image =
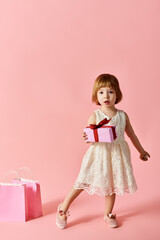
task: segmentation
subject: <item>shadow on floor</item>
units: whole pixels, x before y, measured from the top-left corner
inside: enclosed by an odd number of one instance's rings
[[[120,226],[124,224],[122,223],[126,221],[130,218],[138,215],[145,215],[147,216],[148,214],[154,216],[152,215],[156,216],[155,215],[159,216],[160,214],[160,199],[159,198],[151,200],[149,202],[145,202],[145,200],[143,205],[142,202],[139,206],[136,202],[134,209],[133,207],[132,210],[127,210],[123,211],[125,212],[124,214],[120,214],[118,218]]]
[[[61,199],[59,200],[54,200],[49,202],[43,203],[42,207],[43,209],[43,216],[50,215],[48,214],[56,213],[57,212],[57,208],[59,204],[60,204],[62,200]]]
[[[160,199],[158,198],[156,199],[150,200],[150,201],[139,204],[139,205],[136,203],[134,208],[131,210],[126,209],[123,211],[124,213],[117,214],[118,224],[119,222],[119,227],[121,227],[125,221],[126,221],[132,217],[139,215],[143,215],[143,214],[147,216],[148,214],[160,216]],[[58,205],[62,202],[62,199],[58,199],[60,200],[54,200],[43,204],[43,216],[50,215],[48,214],[56,213]],[[68,227],[69,227],[86,222],[89,222],[96,218],[102,218],[102,214],[94,214],[96,215],[83,216],[85,217],[77,218],[77,219],[70,222],[68,222]]]
[[[103,217],[102,214],[94,214],[96,215],[85,216],[80,218],[76,218],[78,219],[72,221],[68,223],[68,227],[71,227],[78,224],[89,222],[95,219],[96,218],[100,218],[101,217],[102,218]]]

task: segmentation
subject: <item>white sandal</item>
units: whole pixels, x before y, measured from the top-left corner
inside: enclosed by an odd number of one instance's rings
[[[118,227],[118,223],[116,218],[116,214],[113,215],[112,213],[110,214],[105,214],[104,219],[105,220],[109,227],[114,228]]]
[[[61,229],[62,229],[66,228],[67,222],[67,217],[66,220],[63,220],[59,218],[59,214],[60,216],[65,215],[66,217],[70,216],[70,212],[68,210],[66,211],[61,210],[61,203],[58,207],[56,217],[56,225]]]

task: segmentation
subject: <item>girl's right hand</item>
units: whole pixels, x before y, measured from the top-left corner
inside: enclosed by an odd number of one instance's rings
[[[86,133],[84,131],[82,135],[83,139],[84,141],[85,139],[86,143],[90,143],[92,142],[86,141],[88,138]]]
[[[140,154],[140,159],[144,161],[147,161],[149,156],[150,159],[150,154],[148,152],[144,151],[141,153]]]

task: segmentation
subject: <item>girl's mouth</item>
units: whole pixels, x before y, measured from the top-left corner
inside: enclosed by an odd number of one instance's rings
[[[109,101],[107,100],[103,103],[108,104],[109,104]]]

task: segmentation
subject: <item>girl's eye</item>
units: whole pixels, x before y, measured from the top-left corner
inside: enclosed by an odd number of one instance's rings
[[[98,93],[103,94],[103,92],[101,91]]]
[[[111,94],[115,92],[113,91],[108,92],[111,93]]]

